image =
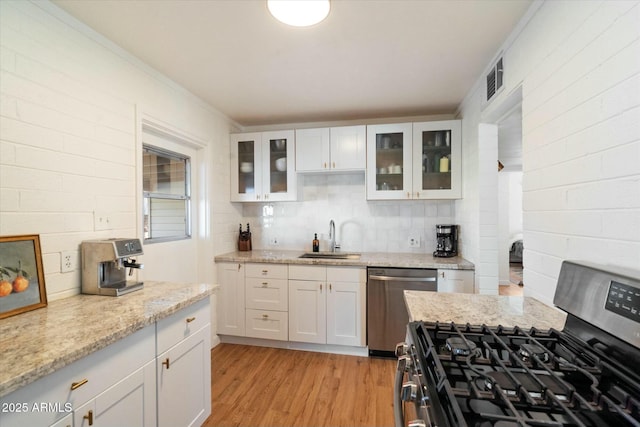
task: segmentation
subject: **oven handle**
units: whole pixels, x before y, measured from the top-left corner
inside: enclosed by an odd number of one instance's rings
[[[398,359],[397,369],[396,371],[394,387],[394,419],[395,427],[405,427],[403,409],[403,402],[401,396],[405,370],[406,370],[407,356],[400,356]]]
[[[436,282],[438,278],[434,277],[401,277],[391,276],[369,275],[369,279],[384,281],[392,281],[415,282]]]

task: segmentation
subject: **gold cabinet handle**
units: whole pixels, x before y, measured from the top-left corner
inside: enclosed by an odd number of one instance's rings
[[[328,163],[324,162],[323,167],[324,168],[326,169],[327,168],[327,164]]]
[[[71,386],[71,390],[75,390],[79,388],[88,382],[88,379],[82,379],[81,381],[77,382],[72,382]]]
[[[333,162],[333,163],[333,167],[335,170],[336,166],[335,162]]]
[[[269,316],[267,314],[263,314],[262,317],[264,320],[268,319]]]
[[[323,289],[323,285],[321,284],[320,284],[320,289],[321,293]]]
[[[186,319],[186,323],[190,323],[194,321],[197,318],[194,316],[192,317],[190,317]]]
[[[262,287],[268,287],[268,282],[262,282]]]
[[[264,275],[268,274],[268,270],[262,270],[262,274]]]
[[[91,426],[93,425],[93,411],[91,410],[89,410],[87,414],[83,416],[83,419],[87,419],[88,421],[88,425]]]
[[[332,290],[332,285],[330,282],[329,287],[330,293]]]
[[[162,365],[166,366],[167,371],[170,367],[170,359],[168,358],[166,358],[165,361],[162,362]]]

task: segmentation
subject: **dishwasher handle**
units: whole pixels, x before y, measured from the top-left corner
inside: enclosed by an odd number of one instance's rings
[[[404,277],[390,276],[374,275],[370,275],[369,278],[370,279],[382,281],[410,282],[436,282],[438,277]]]

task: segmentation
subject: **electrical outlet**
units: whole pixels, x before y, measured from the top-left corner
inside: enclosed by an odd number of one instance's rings
[[[77,269],[77,251],[62,251],[61,254],[61,272],[71,272]]]
[[[279,245],[279,241],[277,237],[273,237],[269,239],[269,244],[272,246],[277,246]]]
[[[420,240],[419,236],[409,236],[408,241],[409,247],[420,247]]]

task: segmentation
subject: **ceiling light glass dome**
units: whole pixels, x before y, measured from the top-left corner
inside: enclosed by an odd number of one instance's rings
[[[273,16],[280,21],[288,25],[299,27],[304,27],[314,25],[320,22],[326,18],[330,10],[330,5],[329,0],[267,0],[268,9]]]

